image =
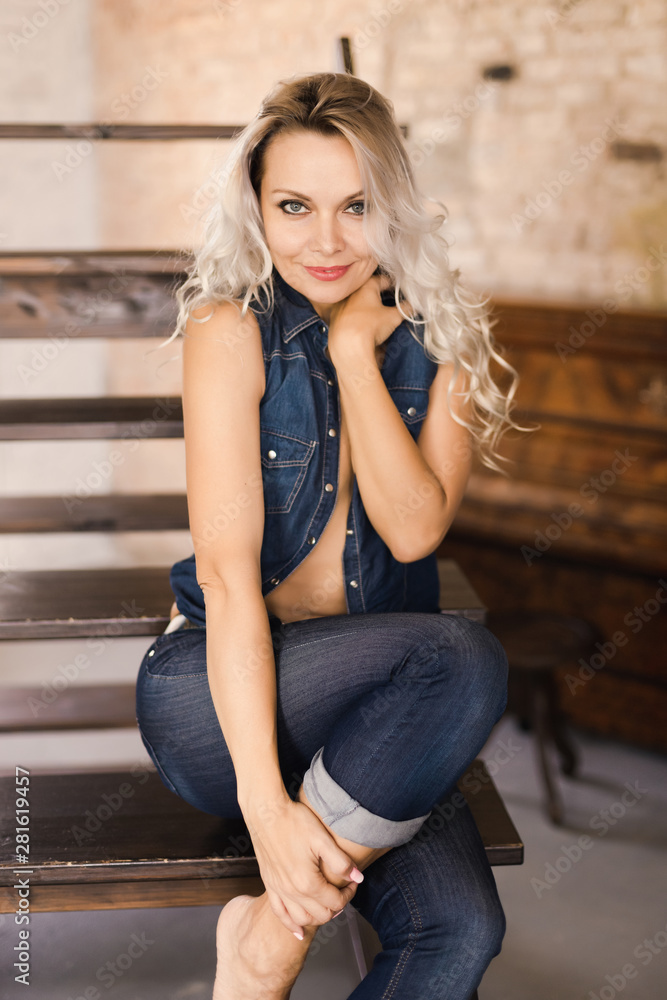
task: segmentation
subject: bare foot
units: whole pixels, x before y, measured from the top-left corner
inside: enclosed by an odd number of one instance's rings
[[[259,897],[240,895],[229,901],[223,908],[218,921],[216,937],[217,945],[217,966],[212,1000],[289,1000],[291,989],[305,961],[308,949],[316,932],[316,927],[304,927],[304,940],[300,941],[282,924],[270,909],[267,896],[265,892]]]

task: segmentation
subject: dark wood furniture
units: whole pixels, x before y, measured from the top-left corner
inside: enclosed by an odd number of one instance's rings
[[[548,816],[556,824],[562,824],[563,804],[549,758],[550,744],[559,752],[562,773],[574,777],[578,763],[577,755],[568,735],[560,705],[556,674],[559,667],[569,667],[567,678],[578,678],[578,659],[593,652],[594,642],[601,637],[596,628],[582,619],[547,611],[488,612],[486,624],[501,642],[507,655],[509,667],[508,698],[507,712],[517,715],[523,729],[532,729],[537,743],[539,766],[546,795]]]
[[[508,478],[477,467],[457,516],[438,554],[457,560],[488,607],[498,612],[548,610],[591,621],[599,630],[609,655],[592,680],[572,692],[565,681],[566,668],[557,671],[561,705],[568,719],[581,728],[657,750],[667,751],[667,680],[664,650],[667,646],[667,415],[667,312],[628,309],[620,299],[594,303],[522,302],[496,297],[494,336],[521,377],[516,418],[523,425],[541,425],[532,433],[510,432],[503,441],[501,452],[511,459]]]

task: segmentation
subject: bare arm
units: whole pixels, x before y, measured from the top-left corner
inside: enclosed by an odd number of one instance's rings
[[[372,524],[399,561],[410,562],[430,554],[439,546],[453,520],[463,495],[471,467],[469,432],[454,421],[447,407],[446,395],[451,366],[440,365],[430,390],[428,411],[416,444],[386,388],[372,350],[360,339],[353,346],[332,355],[338,376],[341,404],[349,434],[352,460],[362,500]],[[464,385],[462,373],[455,390]],[[458,413],[463,416],[464,409],[459,404]],[[457,406],[456,395],[452,405]]]
[[[275,663],[266,607],[261,592],[260,553],[264,521],[264,512],[260,455],[259,405],[264,389],[264,370],[260,332],[255,318],[250,312],[241,323],[239,310],[231,303],[221,303],[206,324],[187,323],[183,351],[183,398],[188,506],[199,583],[204,593],[206,609],[208,678],[214,705],[236,772],[239,804],[251,810],[253,802],[278,806],[288,798],[278,767],[276,728],[276,690]],[[194,312],[196,319],[208,315],[211,309],[204,307]]]
[[[260,330],[252,313],[240,324],[240,313],[232,303],[223,303],[206,324],[187,323],[183,354],[183,398],[188,506],[199,583],[205,598],[207,633],[207,669],[210,690],[218,720],[234,766],[239,804],[251,835],[262,878],[274,913],[293,933],[309,923],[325,923],[354,896],[356,883],[339,889],[325,879],[320,868],[320,858],[330,871],[347,878],[354,865],[309,807],[289,797],[280,773],[277,743],[277,687],[275,661],[267,610],[261,591],[261,548],[264,524],[264,502],[261,471],[259,406],[264,390],[264,368]],[[210,309],[195,310],[195,318],[203,318]]]

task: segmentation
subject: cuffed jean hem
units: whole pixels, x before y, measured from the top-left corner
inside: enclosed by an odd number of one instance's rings
[[[354,799],[329,775],[322,762],[323,746],[314,756],[303,778],[303,789],[307,799],[326,825],[339,836],[367,847],[394,847],[409,842],[433,811],[419,817],[397,821],[378,816],[363,807]]]

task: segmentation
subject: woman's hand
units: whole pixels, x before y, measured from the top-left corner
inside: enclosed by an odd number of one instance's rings
[[[289,799],[269,816],[255,822],[252,818],[246,818],[263,881],[272,911],[290,931],[302,933],[306,924],[325,924],[347,904],[356,892],[357,884],[353,881],[347,886],[339,889],[325,879],[320,868],[320,859],[324,862],[328,871],[338,873],[342,879],[349,878],[355,863],[337,845],[323,824],[308,806],[300,802]]]
[[[404,318],[395,306],[390,307],[383,304],[380,293],[392,287],[392,281],[387,275],[371,276],[359,289],[343,300],[332,307],[329,326],[328,341],[329,352],[333,361],[336,352],[351,351],[373,356],[376,347],[383,343],[402,322]],[[408,315],[412,315],[412,310],[404,300],[401,307]]]

